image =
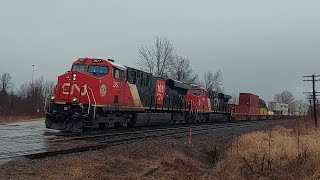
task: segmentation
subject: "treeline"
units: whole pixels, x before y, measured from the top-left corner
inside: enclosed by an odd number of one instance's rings
[[[190,84],[200,85],[206,89],[218,92],[223,92],[224,90],[222,85],[223,77],[221,70],[215,69],[216,67],[209,65],[214,69],[204,72],[201,77],[194,71],[190,63],[189,59],[183,56],[179,55],[176,51],[176,49],[170,41],[166,37],[162,37],[156,36],[153,44],[146,46],[140,46],[138,53],[138,60],[136,61],[136,65],[143,70],[152,74],[156,76],[175,79],[176,80]]]
[[[42,77],[31,82],[26,83],[22,84],[19,88],[14,89],[14,84],[12,76],[7,72],[1,74],[0,81],[0,116],[43,116],[44,110],[44,103],[46,99],[50,97],[53,93],[55,84],[53,81],[47,81]]]

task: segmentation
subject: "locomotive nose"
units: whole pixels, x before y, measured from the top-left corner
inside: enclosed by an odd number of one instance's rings
[[[85,98],[81,97],[86,95],[86,88],[87,86],[83,83],[81,81],[83,75],[79,72],[75,71],[69,71],[69,72],[59,77],[58,82],[59,86],[58,86],[57,96],[59,101],[75,103],[75,102],[79,102]]]

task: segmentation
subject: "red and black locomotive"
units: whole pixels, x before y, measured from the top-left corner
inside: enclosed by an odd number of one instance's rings
[[[172,79],[165,79],[160,77],[156,77],[149,73],[133,68],[124,66],[116,63],[110,59],[106,60],[90,58],[80,58],[72,64],[71,71],[59,76],[54,95],[51,99],[46,115],[46,119],[45,123],[47,128],[69,131],[76,131],[84,129],[124,127],[162,125],[192,123],[201,122],[209,122],[219,120],[230,120],[230,113],[228,102],[231,97],[222,93],[209,92],[199,86],[186,84]]]

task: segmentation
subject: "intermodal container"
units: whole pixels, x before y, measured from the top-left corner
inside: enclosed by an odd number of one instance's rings
[[[260,108],[256,107],[250,107],[249,114],[250,115],[260,115]]]
[[[268,109],[266,108],[260,108],[260,115],[268,115]]]
[[[240,93],[239,96],[239,105],[244,105],[252,107],[259,107],[259,96],[249,93]]]
[[[235,114],[244,115],[260,115],[260,108],[256,107],[249,106],[245,105],[236,105],[235,110]]]
[[[249,113],[249,106],[243,105],[236,105],[235,108],[235,114],[239,114],[246,115]]]

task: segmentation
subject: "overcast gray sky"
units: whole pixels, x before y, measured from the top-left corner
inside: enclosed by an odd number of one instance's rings
[[[178,54],[189,58],[196,72],[201,74],[205,71],[221,69],[224,75],[224,86],[227,93],[249,92],[256,93],[266,100],[272,99],[274,94],[286,89],[290,90],[299,98],[303,98],[302,92],[311,85],[302,81],[302,76],[313,73],[320,74],[320,0],[201,0],[197,1],[177,0],[113,0],[53,0],[0,0],[0,72],[10,72],[13,76],[16,86],[31,80],[32,69],[31,64],[36,64],[36,77],[43,76],[48,79],[55,80],[58,75],[68,70],[72,62],[79,57],[95,57],[115,59],[119,63],[127,65],[133,65],[137,58],[138,46],[153,43],[155,35],[166,36],[174,45],[177,49]]]

